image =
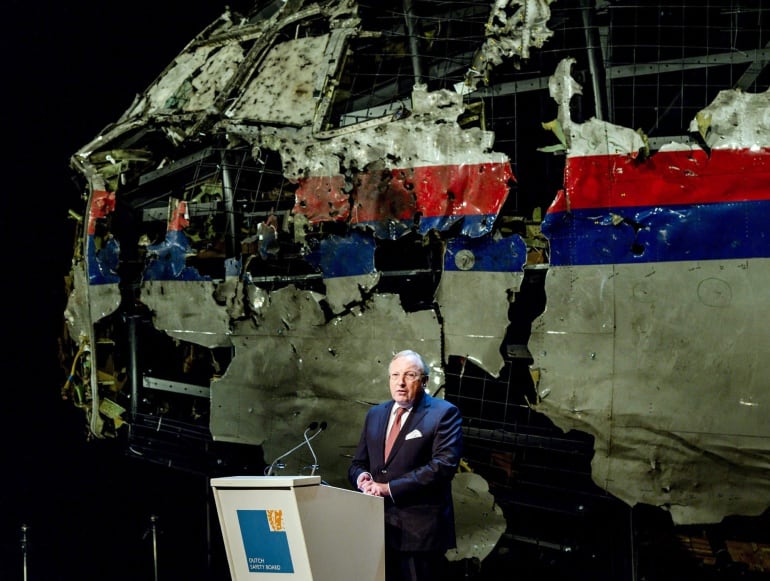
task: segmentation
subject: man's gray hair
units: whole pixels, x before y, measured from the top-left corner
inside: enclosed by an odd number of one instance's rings
[[[391,364],[395,360],[401,358],[410,358],[416,360],[422,368],[422,372],[425,377],[429,377],[429,368],[423,357],[415,351],[406,349],[395,354],[391,360]]]

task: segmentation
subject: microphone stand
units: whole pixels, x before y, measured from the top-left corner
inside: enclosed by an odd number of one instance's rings
[[[317,422],[312,422],[306,429],[303,434],[303,441],[299,444],[275,459],[270,465],[267,471],[266,475],[269,476],[273,475],[274,470],[280,461],[298,449],[305,445],[308,445],[315,459],[315,454],[309,443],[312,439],[319,435],[326,427],[326,423],[322,422],[320,429],[309,437],[308,436],[308,432],[312,430],[316,430],[319,426]]]
[[[154,514],[150,516],[151,524],[150,528],[146,530],[142,538],[143,540],[147,538],[148,534],[152,536],[153,569],[154,571],[154,580],[158,581],[158,532],[157,525],[158,517]]]
[[[311,474],[309,475],[314,476],[315,472],[319,467],[317,457],[312,446],[311,447],[310,441],[312,438],[309,439],[305,432],[305,441],[313,457],[314,462],[312,466]],[[321,422],[318,432],[312,436],[315,437],[327,428],[326,422]]]
[[[28,542],[27,537],[28,527],[26,524],[22,524],[21,529],[21,545],[23,561],[23,580],[27,581],[28,577],[27,560],[27,556]]]

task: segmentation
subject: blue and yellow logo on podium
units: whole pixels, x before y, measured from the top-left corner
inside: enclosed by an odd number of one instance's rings
[[[284,526],[282,510],[271,510],[237,510],[237,514],[248,566],[249,572],[272,573],[294,573],[287,535]]]

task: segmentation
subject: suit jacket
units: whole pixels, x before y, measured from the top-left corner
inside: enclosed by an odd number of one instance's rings
[[[393,401],[384,402],[370,409],[366,415],[360,440],[348,472],[349,480],[354,487],[361,472],[369,472],[375,481],[390,483],[391,497],[385,497],[385,541],[389,548],[405,551],[444,551],[456,547],[456,538],[451,487],[451,482],[457,470],[462,452],[462,418],[458,408],[448,401],[423,394],[413,407],[401,429],[388,459],[383,459],[386,432]]]

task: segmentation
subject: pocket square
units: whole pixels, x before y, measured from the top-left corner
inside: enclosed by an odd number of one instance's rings
[[[405,440],[409,440],[417,438],[421,438],[423,436],[421,432],[417,429],[414,429],[414,430],[410,432],[406,435]]]

